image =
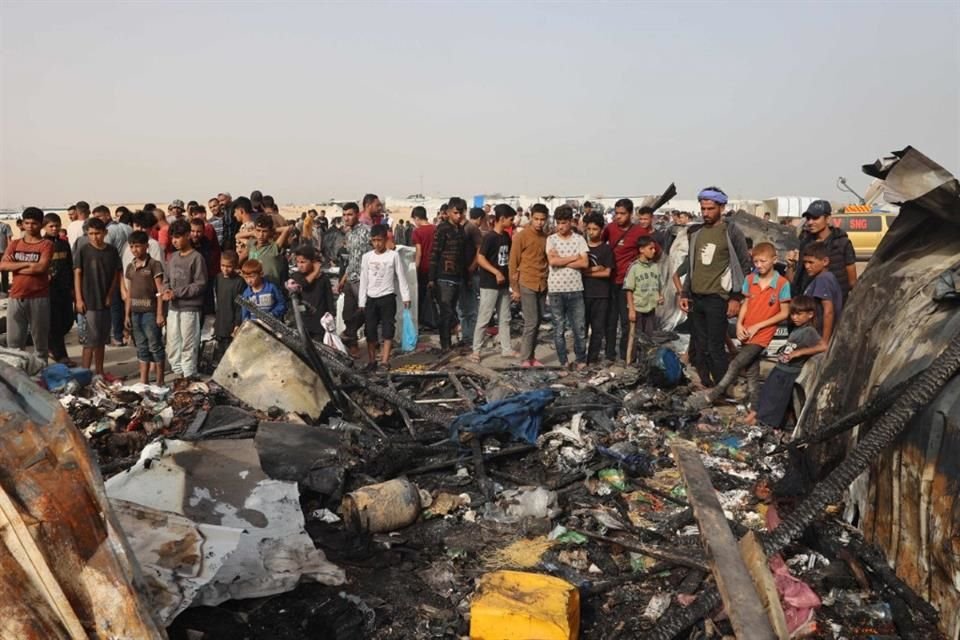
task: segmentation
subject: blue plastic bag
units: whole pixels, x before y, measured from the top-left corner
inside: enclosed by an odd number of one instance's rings
[[[402,314],[401,350],[404,352],[411,352],[415,350],[418,342],[418,336],[417,329],[414,323],[409,309],[404,308]]]

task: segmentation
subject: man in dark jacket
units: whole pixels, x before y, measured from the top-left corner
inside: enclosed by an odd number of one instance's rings
[[[717,187],[708,187],[697,194],[704,222],[690,227],[688,231],[689,243],[688,274],[680,299],[680,307],[690,318],[693,363],[705,387],[715,386],[723,377],[729,364],[725,344],[729,316],[736,316],[739,311],[742,287],[745,276],[752,270],[752,262],[744,234],[734,225],[722,217],[727,200],[726,194]]]
[[[821,241],[826,245],[829,255],[828,269],[836,278],[842,291],[844,303],[857,281],[856,256],[851,242],[845,231],[831,225],[831,204],[824,200],[816,200],[810,204],[803,216],[806,221],[800,236],[800,246],[797,256],[790,256],[788,263],[787,277],[791,280],[794,291],[803,292],[811,280],[802,266],[806,247],[815,242]]]
[[[466,203],[462,198],[454,197],[449,200],[446,219],[437,226],[431,251],[428,285],[439,304],[439,333],[442,350],[451,348],[451,331],[456,321],[456,307],[467,272],[466,235],[461,224],[466,208]]]

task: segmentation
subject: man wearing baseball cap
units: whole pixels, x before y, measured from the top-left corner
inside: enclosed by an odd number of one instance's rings
[[[836,278],[843,293],[844,303],[850,291],[857,283],[856,256],[852,243],[845,231],[833,226],[830,221],[832,211],[830,203],[825,200],[814,200],[803,214],[805,220],[804,229],[799,236],[800,246],[796,256],[792,255],[788,257],[787,277],[791,280],[795,291],[804,291],[811,278],[802,267],[805,250],[811,243],[821,241],[827,246],[829,253],[829,270]],[[797,269],[798,262],[801,267]]]

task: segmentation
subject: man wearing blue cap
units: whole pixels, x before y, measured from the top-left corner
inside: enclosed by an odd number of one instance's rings
[[[689,244],[688,273],[680,299],[680,308],[688,314],[690,320],[693,363],[705,387],[715,386],[724,376],[729,363],[725,347],[725,339],[727,334],[728,316],[736,316],[739,311],[742,285],[746,274],[751,271],[752,263],[745,237],[736,226],[723,220],[723,211],[728,199],[725,193],[717,187],[708,187],[697,194],[704,223],[691,226],[688,231]]]
[[[814,200],[803,214],[805,220],[804,229],[800,235],[800,248],[796,255],[792,254],[788,257],[787,278],[791,279],[793,288],[801,293],[812,280],[802,266],[806,247],[815,242],[823,242],[829,252],[829,262],[828,269],[836,278],[842,292],[844,303],[857,280],[856,256],[852,243],[845,231],[833,226],[830,221],[832,211],[830,203],[824,200]]]

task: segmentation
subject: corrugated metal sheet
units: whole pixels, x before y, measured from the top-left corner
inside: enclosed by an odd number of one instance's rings
[[[954,177],[914,149],[907,148],[882,173],[898,192],[910,196],[850,296],[835,337],[814,383],[805,389],[807,401],[797,429],[808,434],[865,404],[870,399],[894,392],[937,357],[960,330],[960,297],[942,297],[942,293],[960,280],[960,185]],[[943,631],[951,638],[960,637],[960,472],[960,381],[955,378],[923,414],[914,417],[899,445],[887,452],[851,490],[852,514],[857,517],[867,539],[880,546],[900,577],[941,611]],[[843,456],[843,443],[831,442],[811,453],[822,472],[829,470]],[[855,431],[846,444],[855,444],[859,432]],[[868,431],[870,422],[859,427]]]

